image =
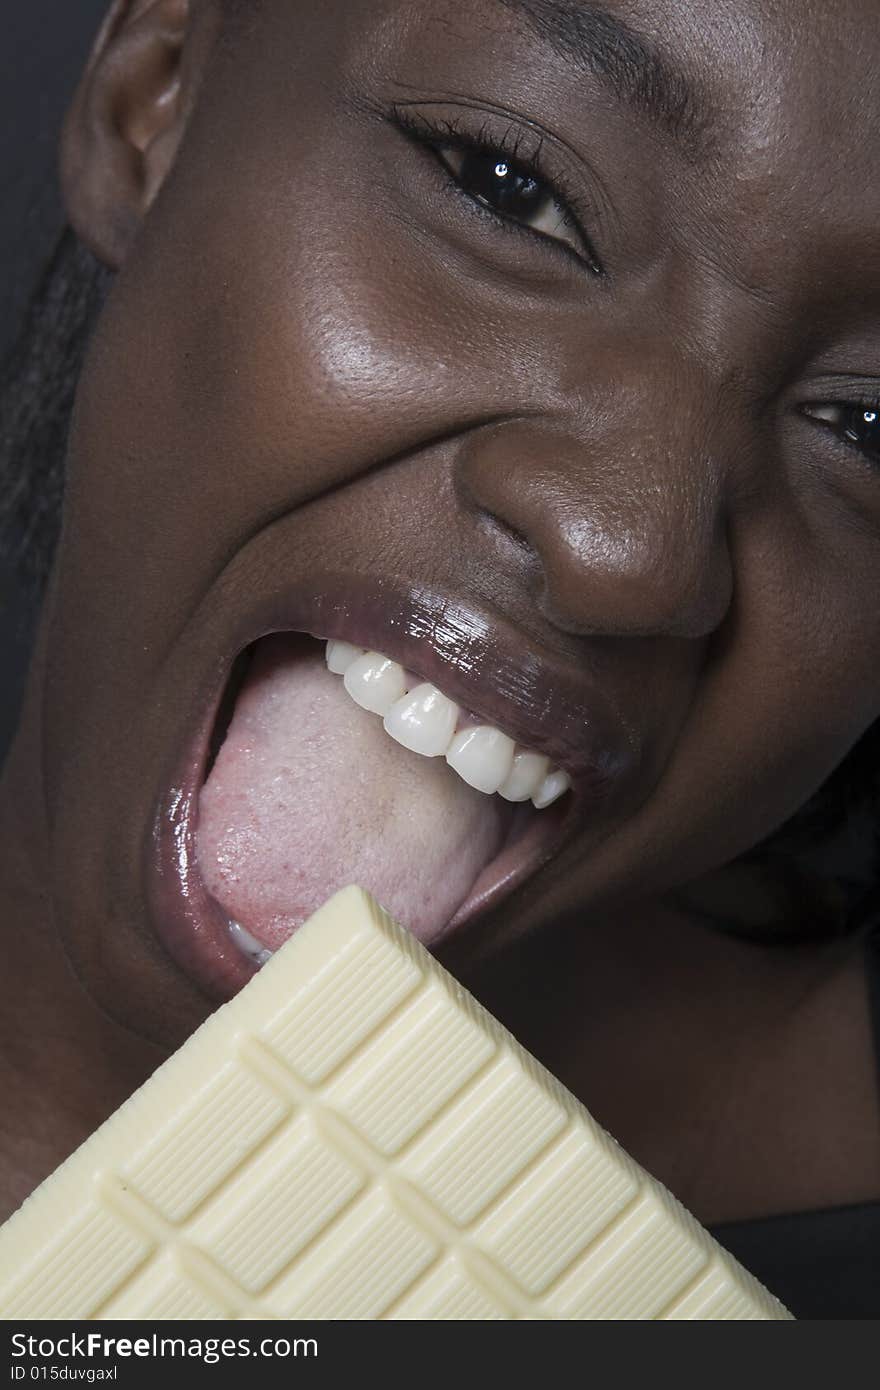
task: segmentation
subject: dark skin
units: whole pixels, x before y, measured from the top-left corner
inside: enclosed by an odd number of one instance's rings
[[[514,634],[515,661],[562,670],[617,712],[631,757],[604,801],[577,800],[576,823],[546,865],[437,949],[643,1163],[708,1222],[880,1197],[880,1133],[861,955],[835,945],[772,953],[712,934],[667,896],[758,843],[811,795],[880,713],[880,620],[875,597],[880,548],[880,461],[843,435],[847,413],[877,397],[880,374],[880,193],[864,158],[880,137],[875,0],[816,3],[609,3],[677,73],[664,114],[550,42],[512,4],[386,1],[308,7],[268,0],[228,46],[211,0],[131,0],[114,7],[66,125],[62,164],[69,215],[81,238],[120,273],[79,389],[63,534],[18,740],[1,791],[4,916],[16,933],[4,984],[5,1204],[9,1210],[203,1020],[213,1005],[201,964],[169,957],[152,910],[146,847],[178,753],[217,691],[260,603],[336,582],[337,570],[420,586]],[[449,127],[462,139],[518,140],[575,207],[548,231],[514,230],[450,189]],[[528,714],[529,686],[513,676],[512,697]]]

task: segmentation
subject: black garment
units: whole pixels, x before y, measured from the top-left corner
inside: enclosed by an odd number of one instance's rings
[[[880,1319],[880,1201],[831,1209],[782,1215],[758,1220],[727,1223],[713,1228],[710,1233],[798,1317],[806,1319]],[[867,939],[866,964],[876,1055],[880,1068],[880,928]]]
[[[759,1220],[730,1223],[712,1228],[714,1237],[784,1303],[796,1317],[808,1319],[880,1319],[880,1202],[812,1212],[777,1216]]]

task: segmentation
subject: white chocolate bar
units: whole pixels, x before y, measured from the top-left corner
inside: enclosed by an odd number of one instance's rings
[[[0,1231],[0,1315],[5,1319],[787,1319],[791,1316],[595,1123],[579,1102],[362,890],[352,887],[337,894],[271,959],[238,996],[219,1010],[32,1195]]]

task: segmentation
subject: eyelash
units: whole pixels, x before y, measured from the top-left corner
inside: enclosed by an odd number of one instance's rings
[[[511,124],[503,133],[492,130],[486,121],[477,131],[467,131],[458,120],[433,120],[424,114],[397,108],[394,114],[398,124],[405,134],[429,153],[451,187],[471,205],[505,230],[539,241],[549,250],[585,266],[597,277],[605,274],[584,226],[583,200],[558,172],[547,170],[542,137],[536,137],[538,143],[527,151],[524,132]],[[563,210],[583,244],[582,253],[556,238],[504,215],[473,195],[461,184],[439,153],[446,148],[492,156],[502,156],[543,185]]]

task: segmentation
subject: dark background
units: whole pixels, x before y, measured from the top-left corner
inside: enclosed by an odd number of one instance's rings
[[[29,291],[61,225],[62,215],[56,184],[56,151],[59,126],[95,33],[110,0],[0,0],[0,355],[7,350],[19,326]]]
[[[57,187],[56,156],[59,129],[64,113],[109,0],[0,0],[0,359],[7,353],[19,333],[30,294],[64,223]],[[17,585],[0,558],[0,760],[4,753],[14,722],[28,642]]]

